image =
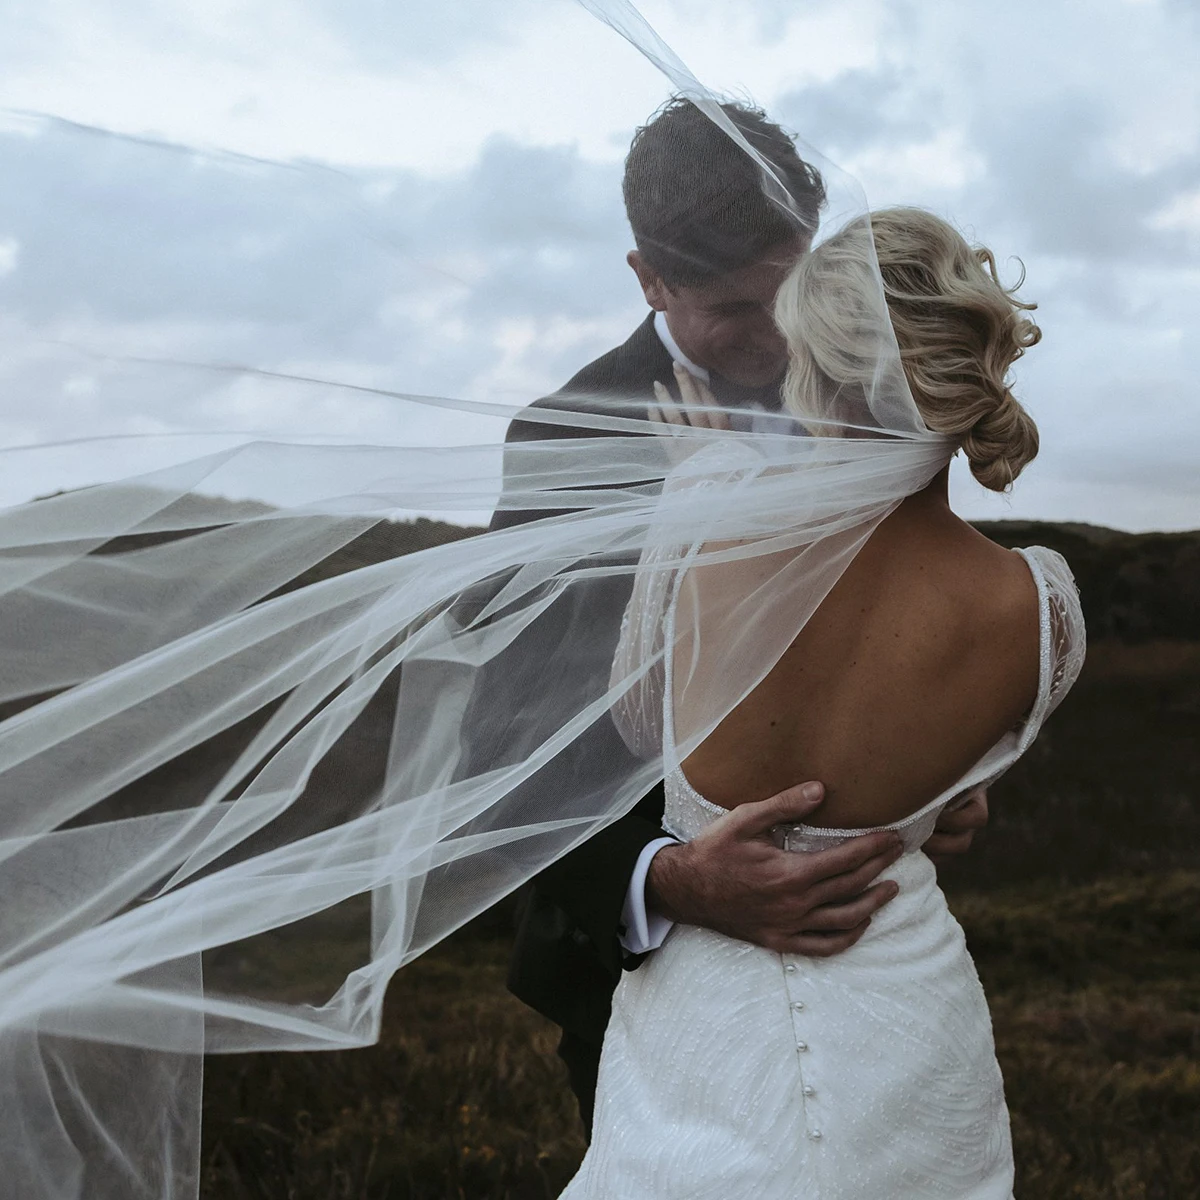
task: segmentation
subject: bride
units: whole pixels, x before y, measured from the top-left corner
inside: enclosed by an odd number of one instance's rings
[[[667,830],[683,841],[710,839],[745,798],[772,796],[797,777],[824,780],[827,795],[815,824],[780,831],[789,851],[808,853],[868,829],[896,830],[906,851],[888,873],[900,890],[848,952],[823,960],[777,953],[699,927],[677,926],[659,952],[619,984],[602,1051],[593,1141],[563,1200],[757,1196],[761,1198],[1009,1197],[1014,1181],[1008,1118],[985,999],[963,938],[920,848],[942,809],[965,789],[994,780],[1024,752],[1078,675],[1084,651],[1082,616],[1070,571],[1060,556],[1044,547],[1005,551],[953,514],[948,502],[949,455],[961,448],[981,484],[1005,490],[1037,452],[1037,429],[1005,383],[1010,364],[1041,335],[998,281],[990,251],[972,250],[951,226],[922,210],[898,208],[870,214],[870,228],[905,374],[923,423],[945,437],[945,465],[883,520],[766,676],[704,737],[705,646],[720,615],[763,582],[759,560],[718,563],[677,572],[666,617],[662,728]],[[779,293],[775,315],[792,351],[784,395],[791,413],[818,423],[865,383],[844,314],[868,310],[873,273],[865,242],[851,227],[797,262]],[[652,569],[644,562],[627,618],[619,665],[650,601]],[[684,377],[685,400],[712,405],[702,382]],[[635,742],[638,712],[617,713]],[[666,485],[684,492],[696,479]]]

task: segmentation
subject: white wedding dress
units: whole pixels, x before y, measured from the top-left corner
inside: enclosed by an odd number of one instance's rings
[[[940,1197],[956,1200],[1007,1200],[1013,1193],[1013,1164],[1008,1117],[986,1001],[960,926],[948,910],[931,862],[920,850],[942,809],[965,789],[995,779],[1023,753],[1078,674],[1084,654],[1083,622],[1073,578],[1060,555],[1038,546],[1022,552],[1038,584],[1041,613],[1041,660],[1038,698],[1025,724],[1001,740],[958,784],[905,820],[881,828],[899,830],[906,850],[884,877],[897,880],[900,894],[875,915],[861,940],[832,959],[783,955],[694,926],[678,926],[639,969],[623,974],[602,1048],[592,1145],[561,1200],[893,1200]],[[676,763],[668,687],[665,717],[666,829],[687,840],[725,812],[692,789]],[[829,847],[861,831],[808,828],[788,846],[801,852]]]

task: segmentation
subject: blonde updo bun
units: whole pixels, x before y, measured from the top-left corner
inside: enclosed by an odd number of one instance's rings
[[[1008,390],[996,407],[973,424],[962,439],[961,446],[974,476],[981,485],[991,490],[1002,492],[1009,488],[1027,464],[1036,457],[1040,445],[1037,427],[1028,413]]]
[[[803,418],[829,417],[850,393],[868,394],[878,381],[871,373],[879,368],[869,352],[872,310],[878,307],[875,258],[905,377],[925,426],[955,439],[965,453],[974,477],[988,489],[1004,492],[1039,451],[1036,424],[1009,390],[1008,373],[1013,363],[1042,337],[1039,328],[1023,314],[1037,306],[1015,298],[1016,287],[1007,290],[999,281],[993,253],[984,247],[973,249],[951,225],[932,214],[916,208],[890,208],[869,215],[874,257],[862,221],[855,222],[799,260],[781,288],[776,303],[776,321],[789,342],[790,362],[784,389],[785,406]]]

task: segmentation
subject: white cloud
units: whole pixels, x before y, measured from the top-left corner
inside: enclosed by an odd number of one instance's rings
[[[260,366],[390,388],[511,401],[556,386],[592,356],[622,339],[644,310],[623,258],[629,240],[619,198],[620,162],[632,131],[667,94],[663,78],[575,4],[465,0],[422,6],[324,0],[13,0],[0,55],[0,103],[152,137],[285,160],[286,167],[99,136],[67,126],[8,120],[0,136],[0,354],[0,440],[14,443],[106,430],[270,428],[381,439],[470,437],[471,421],[447,424],[374,395],[129,363],[130,356]],[[706,83],[753,99],[860,176],[872,203],[918,202],[951,216],[1001,255],[1023,258],[1046,337],[1021,365],[1020,386],[1043,428],[1043,453],[1010,502],[966,495],[968,506],[1012,505],[1015,512],[1128,525],[1200,525],[1190,465],[1200,458],[1200,240],[1200,22],[1182,5],[1154,0],[1028,7],[1015,27],[1008,11],[980,0],[936,6],[908,1],[646,0],[645,14]]]
[[[435,5],[267,0],[235,5],[169,0],[154,5],[53,0],[42,10],[29,5],[24,15],[42,34],[26,40],[25,53],[0,53],[0,106],[46,112],[111,129],[275,158],[308,158],[350,165],[410,166],[433,174],[467,167],[492,134],[554,142],[581,141],[593,155],[618,156],[613,136],[657,105],[667,91],[661,76],[570,1],[496,5],[487,0],[461,0]]]
[[[1195,466],[1200,460],[1200,245],[1195,236],[1200,163],[1200,80],[1193,66],[1200,54],[1200,28],[1167,5],[1111,0],[1083,11],[1048,5],[1025,13],[1016,32],[1006,11],[976,3],[947,6],[894,5],[894,34],[876,66],[792,90],[777,102],[794,126],[823,128],[833,153],[860,175],[873,205],[919,202],[957,221],[970,235],[994,247],[1003,263],[1018,254],[1029,271],[1024,293],[1037,301],[1045,339],[1020,366],[1020,388],[1043,429],[1043,454],[1010,499],[996,499],[967,483],[956,494],[973,515],[1059,516],[1138,528],[1200,527],[1200,493]]]
[[[1157,230],[1185,232],[1195,238],[1200,238],[1200,189],[1180,194],[1171,198],[1166,205],[1149,218],[1150,227]]]
[[[471,170],[432,180],[408,171],[353,173],[204,156],[49,122],[35,136],[0,133],[0,174],[16,184],[0,193],[0,222],[20,230],[26,269],[0,294],[0,444],[165,431],[248,431],[404,443],[499,441],[505,422],[478,416],[454,417],[370,392],[204,369],[190,364],[245,366],[358,386],[521,404],[563,383],[580,365],[625,336],[640,317],[639,291],[623,259],[628,237],[621,216],[618,167],[587,162],[572,148],[522,146],[493,137]],[[54,490],[62,481],[31,479],[27,494]],[[41,465],[65,470],[60,458],[40,456]]]
[[[0,279],[12,273],[17,267],[20,244],[16,238],[12,237],[0,238]]]

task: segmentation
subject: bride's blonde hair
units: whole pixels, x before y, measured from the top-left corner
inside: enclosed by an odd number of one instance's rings
[[[991,490],[1004,491],[1039,451],[1036,425],[1011,392],[1007,377],[1010,366],[1041,337],[1040,329],[1022,313],[1037,307],[1014,296],[1024,277],[1011,289],[1000,283],[993,253],[985,247],[972,248],[951,225],[923,209],[895,207],[871,213],[869,221],[888,311],[909,387],[925,425],[958,441],[978,482]],[[857,221],[801,259],[780,288],[776,303],[775,320],[789,342],[790,362],[784,389],[785,407],[802,418],[830,417],[834,398],[848,388],[863,389],[873,384],[867,373],[878,369],[873,355],[861,353],[862,339],[877,306],[878,284],[862,221]]]

